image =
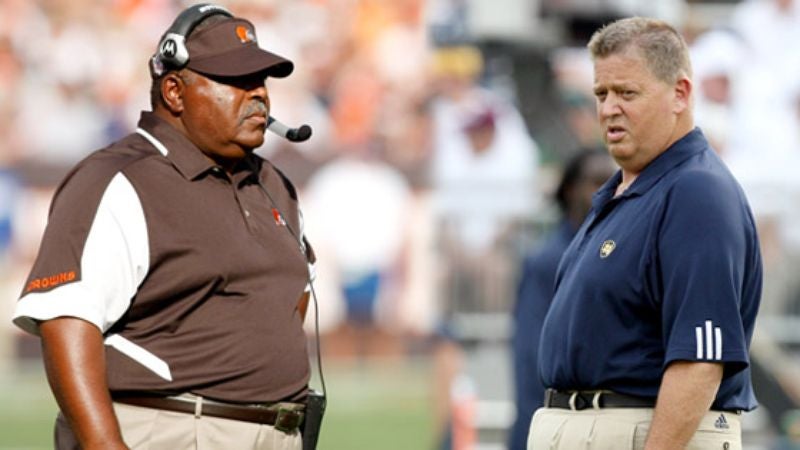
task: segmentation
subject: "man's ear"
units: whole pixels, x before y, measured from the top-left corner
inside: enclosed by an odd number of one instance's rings
[[[693,89],[692,81],[687,76],[681,76],[674,85],[674,95],[675,93],[673,112],[677,114],[683,113],[683,112],[691,107],[691,96]]]
[[[184,101],[184,93],[186,85],[183,79],[175,72],[170,72],[163,77],[160,86],[160,91],[163,102],[167,109],[174,115],[180,115],[184,108],[183,99]]]

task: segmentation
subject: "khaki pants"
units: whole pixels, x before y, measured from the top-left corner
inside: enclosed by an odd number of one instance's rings
[[[114,409],[121,427],[125,443],[133,450],[218,450],[225,449],[248,450],[302,450],[301,436],[299,430],[290,435],[277,430],[271,426],[206,416],[197,418],[191,414],[167,411],[114,403]],[[56,424],[55,449],[60,450],[79,450],[77,443],[63,416],[59,414]]]
[[[531,423],[527,446],[528,450],[643,450],[653,414],[652,408],[617,408],[589,409],[578,411],[554,408],[540,408],[535,413]],[[691,450],[742,450],[740,414],[710,410],[703,418],[698,429],[686,449]]]

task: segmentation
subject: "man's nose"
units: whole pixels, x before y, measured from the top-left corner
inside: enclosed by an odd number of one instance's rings
[[[605,118],[620,114],[621,110],[618,98],[613,94],[608,94],[602,101],[598,99],[598,114],[600,118]]]
[[[264,103],[269,110],[270,105],[269,92],[265,85],[263,84],[255,85],[251,86],[247,93],[249,98],[252,100],[258,100]]]
[[[268,91],[266,87],[265,83],[261,82],[262,83],[254,83],[248,86],[248,92],[251,96],[264,98],[268,97]]]

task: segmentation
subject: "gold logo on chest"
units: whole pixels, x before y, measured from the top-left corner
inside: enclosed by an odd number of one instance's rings
[[[602,258],[606,258],[613,252],[616,247],[616,243],[612,240],[607,240],[602,243],[602,244],[600,248],[600,257]]]

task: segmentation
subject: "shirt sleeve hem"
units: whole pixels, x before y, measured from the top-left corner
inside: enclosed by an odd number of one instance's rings
[[[59,317],[75,317],[86,321],[94,325],[102,332],[102,314],[91,308],[87,308],[75,303],[69,304],[67,303],[57,304],[55,299],[48,295],[44,294],[30,294],[19,300],[12,321],[17,326],[25,332],[38,336],[40,335],[39,326],[40,322],[45,321]]]
[[[720,359],[713,359],[697,358],[696,350],[674,350],[668,353],[665,358],[663,367],[665,368],[671,363],[676,361],[720,363],[724,365],[724,378],[731,376],[749,367],[749,359],[747,351],[739,349],[733,350],[723,351]]]

